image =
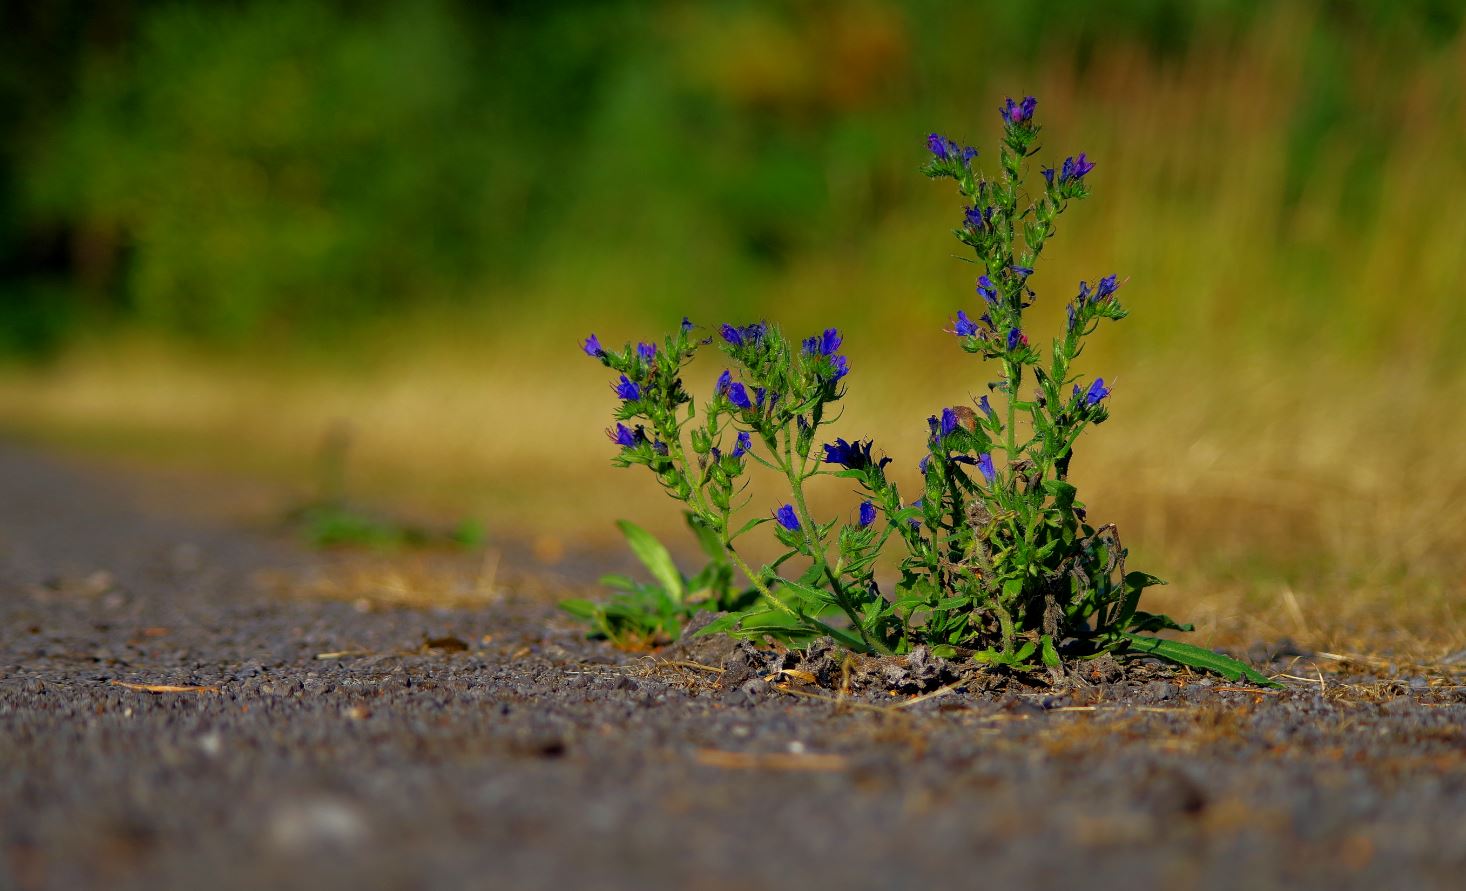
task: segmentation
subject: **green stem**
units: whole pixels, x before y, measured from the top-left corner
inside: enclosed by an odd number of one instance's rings
[[[829,565],[824,541],[814,533],[817,527],[808,509],[803,484],[808,458],[802,456],[798,470],[794,469],[792,449],[786,437],[786,463],[783,468],[790,485],[795,509],[802,526],[812,561],[829,581],[836,600],[870,650],[880,652],[887,649],[870,638],[838,576]]]

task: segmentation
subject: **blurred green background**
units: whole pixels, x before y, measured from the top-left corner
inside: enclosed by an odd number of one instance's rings
[[[0,270],[0,424],[38,436],[185,460],[306,472],[317,437],[332,424],[351,423],[367,489],[487,512],[492,529],[528,524],[600,534],[616,509],[670,512],[643,483],[610,472],[598,430],[611,405],[599,372],[574,349],[592,329],[610,342],[644,338],[688,315],[704,323],[772,316],[795,330],[842,324],[854,366],[848,430],[915,453],[926,413],[977,391],[985,379],[940,332],[973,289],[949,230],[961,216],[949,189],[917,175],[931,129],[993,152],[1002,97],[1038,95],[1047,161],[1084,150],[1097,162],[1093,199],[1070,209],[1035,281],[1050,320],[1081,279],[1120,272],[1134,319],[1100,337],[1090,371],[1118,377],[1116,421],[1096,437],[1087,475],[1105,511],[1139,526],[1149,552],[1217,579],[1287,579],[1293,586],[1386,585],[1417,576],[1437,590],[1462,591],[1466,460],[1458,452],[1466,325],[1466,36],[1455,0],[1159,0],[1016,2],[314,2],[145,3],[99,1],[12,5],[0,39]],[[585,510],[585,492],[600,494],[607,510]]]
[[[990,145],[1000,97],[1036,92],[1060,154],[1087,148],[1101,163],[1097,257],[1164,287],[1166,309],[1145,312],[1157,334],[1181,339],[1223,320],[1290,343],[1302,336],[1356,348],[1454,350],[1444,330],[1460,331],[1459,247],[1466,239],[1461,201],[1463,138],[1461,4],[1444,0],[1275,4],[1245,0],[1011,3],[859,2],[269,3],[54,2],[13,8],[0,64],[0,103],[7,109],[0,210],[0,260],[6,272],[3,349],[41,355],[79,334],[136,326],[227,348],[263,335],[343,346],[359,327],[429,310],[486,324],[539,324],[550,310],[593,317],[606,309],[660,323],[690,308],[746,315],[767,308],[767,293],[872,262],[937,311],[951,313],[929,257],[907,257],[912,227],[939,236],[956,215],[929,216],[934,191],[913,177],[926,131],[937,128]],[[828,311],[854,297],[804,293]]]

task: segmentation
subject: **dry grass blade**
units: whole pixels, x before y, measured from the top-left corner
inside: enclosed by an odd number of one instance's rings
[[[158,684],[143,684],[112,680],[108,684],[131,690],[153,694],[176,693],[220,693],[219,687],[212,685],[180,685]]]
[[[831,754],[749,753],[708,749],[699,749],[694,757],[699,764],[726,769],[745,769],[754,770],[834,772],[848,769],[850,761],[844,756]]]

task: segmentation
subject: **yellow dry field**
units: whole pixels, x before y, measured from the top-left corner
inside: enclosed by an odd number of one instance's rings
[[[1466,384],[1316,365],[1220,367],[1202,351],[1184,361],[1117,363],[1111,421],[1091,431],[1075,459],[1074,478],[1094,520],[1118,523],[1135,567],[1169,578],[1173,584],[1147,595],[1155,607],[1198,624],[1199,639],[1232,645],[1289,637],[1301,644],[1341,654],[1390,653],[1425,664],[1466,647],[1466,513],[1465,421],[1447,408],[1461,404]],[[608,466],[613,449],[600,432],[614,402],[602,369],[565,342],[569,362],[546,356],[539,367],[420,345],[399,360],[349,372],[237,367],[158,349],[93,351],[41,373],[0,377],[0,412],[9,428],[46,442],[162,463],[255,476],[307,492],[319,481],[317,454],[323,440],[349,430],[348,491],[359,499],[424,516],[483,518],[495,542],[531,543],[547,561],[564,551],[614,543],[613,519],[626,516],[681,543],[678,512],[641,468],[619,471]],[[892,475],[914,493],[927,413],[978,394],[973,364],[937,335],[933,342],[949,349],[892,358],[886,367],[855,352],[850,394],[834,434],[876,436],[878,447],[896,458]],[[852,513],[857,499],[845,480],[822,480],[815,502],[826,516]],[[780,504],[774,486],[750,489],[752,513]],[[403,564],[387,559],[380,571],[403,576]],[[711,379],[718,367],[701,360],[693,368]]]

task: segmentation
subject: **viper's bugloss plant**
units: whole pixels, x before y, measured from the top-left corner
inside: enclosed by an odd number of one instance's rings
[[[1125,318],[1116,275],[1078,283],[1061,329],[1045,351],[1025,328],[1025,312],[1037,298],[1027,282],[1069,203],[1089,197],[1093,164],[1083,152],[1045,168],[1031,193],[1023,183],[1040,133],[1033,97],[999,107],[1003,131],[997,171],[991,178],[976,166],[977,151],[933,132],[927,139],[926,176],[953,181],[964,204],[954,233],[980,265],[972,306],[957,309],[946,332],[996,374],[973,405],[938,407],[930,414],[920,493],[909,501],[885,472],[891,458],[875,456],[873,440],[822,437],[850,370],[836,327],[792,343],[774,325],[724,325],[705,337],[687,320],[658,347],[644,343],[609,351],[591,334],[582,348],[617,375],[611,385],[620,402],[609,434],[617,467],[644,466],[685,510],[712,562],[697,578],[713,581],[695,602],[662,548],[652,560],[640,536],[627,535],[660,584],[646,587],[615,579],[625,594],[604,608],[578,601],[570,607],[608,635],[672,636],[695,609],[717,609],[727,614],[703,628],[796,645],[826,634],[853,651],[897,655],[923,644],[938,654],[1029,670],[1045,667],[1058,674],[1067,662],[1109,655],[1149,655],[1258,683],[1272,682],[1244,663],[1157,635],[1191,628],[1139,609],[1141,593],[1162,580],[1126,568],[1126,553],[1114,524],[1093,524],[1068,477],[1077,441],[1086,428],[1107,421],[1112,388],[1103,377],[1083,378],[1071,367],[1100,324]],[[810,510],[805,487],[826,474],[851,480],[862,494],[850,517],[816,517]],[[725,354],[729,367],[716,376],[699,418],[682,372],[699,350],[712,345]],[[745,476],[756,468],[783,476],[791,493],[787,503],[757,508],[744,496]],[[745,562],[738,540],[766,523],[783,551],[772,563],[756,568]],[[874,577],[878,555],[889,545],[901,547],[900,576],[888,597]],[[752,589],[734,591],[732,567],[746,575]]]

